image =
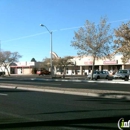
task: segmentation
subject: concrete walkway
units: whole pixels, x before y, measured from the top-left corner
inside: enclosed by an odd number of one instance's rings
[[[74,95],[87,96],[95,97],[106,98],[124,99],[130,100],[130,92],[122,91],[103,90],[101,90],[85,89],[81,89],[65,88],[51,87],[28,85],[22,85],[16,84],[18,85],[10,84],[0,84],[0,87],[3,88],[9,88],[13,89],[28,90],[34,91],[47,92],[55,93],[68,94]],[[65,79],[61,78],[53,78],[55,79],[48,78],[44,78],[44,76],[41,77],[34,75],[30,79],[30,75],[25,76],[25,75],[23,76],[19,76],[22,77],[17,80],[31,80],[41,81],[45,81],[52,82],[50,81],[57,82],[57,81],[64,82],[79,82],[92,83],[94,82],[99,83],[118,84],[130,84],[130,79],[129,81],[119,80],[100,80],[94,81],[96,80],[90,81],[92,80],[87,80],[86,77],[78,77],[67,76]],[[16,77],[18,76],[19,77],[17,74],[15,78],[15,76],[8,77],[9,78],[13,79],[13,77],[16,81],[17,79]]]
[[[60,81],[65,82],[92,82],[105,83],[109,83],[112,84],[110,83],[124,84],[130,84],[130,79],[129,81],[119,80],[88,80],[84,78],[85,79],[80,78],[82,79],[78,78],[74,78],[68,77],[70,78],[60,79],[53,79],[39,78],[31,78],[31,80],[44,81],[58,81],[62,82]]]
[[[122,99],[130,100],[130,92],[122,91],[103,90],[84,89],[65,88],[51,87],[40,86],[32,85],[23,85],[15,84],[17,85],[11,84],[0,84],[0,87],[3,88],[17,89],[22,90],[36,91],[45,92],[55,93],[66,94],[74,95],[87,96],[103,98],[107,98]],[[86,82],[92,83],[90,82],[104,83],[115,84],[113,83],[124,84],[130,84],[130,81],[116,80],[117,81],[112,80],[114,81],[101,80],[103,81],[94,81],[82,80],[62,79],[42,79],[36,78],[32,78],[29,80],[34,80],[51,81],[55,81],[72,82],[84,82],[88,83]]]

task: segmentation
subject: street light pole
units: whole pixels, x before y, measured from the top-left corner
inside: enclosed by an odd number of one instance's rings
[[[40,25],[40,26],[45,27],[50,34],[50,48],[51,52],[50,57],[50,61],[51,73],[51,79],[53,76],[53,70],[52,57],[52,31],[49,30],[45,25],[41,24]]]

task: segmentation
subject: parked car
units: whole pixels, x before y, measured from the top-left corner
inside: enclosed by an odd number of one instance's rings
[[[108,71],[94,71],[93,75],[93,79],[97,80],[98,79],[109,79],[109,75]],[[93,74],[88,74],[88,77],[86,78],[91,79],[91,75]]]
[[[38,70],[37,73],[39,76],[42,75],[50,75],[52,73],[47,70]]]
[[[130,78],[130,69],[122,69],[124,70],[121,69],[113,75],[113,79],[122,79],[126,81],[128,81]]]

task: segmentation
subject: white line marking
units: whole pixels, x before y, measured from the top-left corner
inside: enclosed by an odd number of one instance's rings
[[[8,94],[0,93],[0,96],[8,96]]]
[[[25,119],[31,121],[42,121],[35,118],[30,118],[23,116],[11,113],[7,113],[7,112],[0,111],[0,114],[5,115],[10,117],[10,116],[15,118],[16,120],[15,121],[18,122],[16,121],[17,119],[18,118],[23,119],[25,122]]]
[[[36,85],[40,84],[43,85],[41,84],[53,85],[60,85],[62,84],[58,84],[54,83],[56,84],[50,83],[39,83]]]
[[[88,83],[72,83],[75,84],[81,84],[88,85]],[[91,86],[93,85],[97,85],[95,84],[91,84]],[[90,85],[90,84],[89,83],[89,85]]]

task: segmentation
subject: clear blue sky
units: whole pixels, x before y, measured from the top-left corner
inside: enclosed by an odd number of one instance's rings
[[[20,53],[23,57],[18,61],[30,61],[34,57],[38,61],[42,61],[42,59],[46,57],[50,57],[50,35],[45,28],[40,26],[41,23],[47,26],[50,31],[53,31],[53,51],[57,53],[59,57],[69,56],[67,55],[76,56],[77,54],[77,50],[70,46],[72,40],[74,36],[74,31],[77,31],[80,27],[84,25],[86,20],[89,20],[98,24],[101,16],[107,16],[112,28],[118,27],[123,22],[127,22],[130,18],[130,0],[0,0],[0,31],[1,49],[4,51],[10,51],[14,52],[16,51]]]

